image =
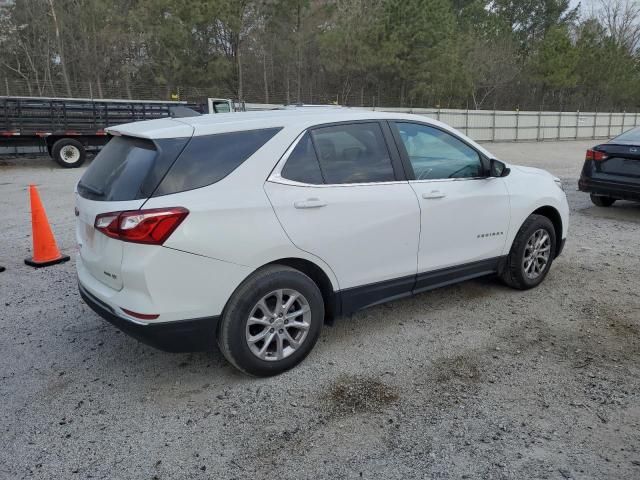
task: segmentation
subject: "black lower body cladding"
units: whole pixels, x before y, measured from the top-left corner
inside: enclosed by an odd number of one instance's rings
[[[216,344],[215,334],[219,317],[209,317],[154,324],[137,324],[117,315],[112,309],[89,293],[79,284],[79,290],[83,299],[92,310],[122,331],[146,344],[167,352],[182,352],[203,351],[212,349]]]

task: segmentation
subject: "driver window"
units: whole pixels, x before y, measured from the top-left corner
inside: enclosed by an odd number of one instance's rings
[[[439,129],[420,124],[396,122],[396,125],[414,171],[416,180],[467,178],[479,177],[483,175],[482,163],[479,154],[473,149],[453,136]]]

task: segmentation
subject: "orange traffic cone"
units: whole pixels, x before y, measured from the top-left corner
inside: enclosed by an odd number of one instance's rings
[[[43,206],[37,189],[34,184],[29,186],[31,208],[33,248],[33,257],[29,259],[25,259],[25,264],[35,267],[43,267],[68,261],[70,257],[61,254],[58,248],[47,218],[45,210]]]

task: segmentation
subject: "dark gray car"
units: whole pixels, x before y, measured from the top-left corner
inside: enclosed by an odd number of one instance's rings
[[[596,205],[606,207],[611,206],[617,200],[623,200],[640,201],[640,126],[626,132],[606,143],[601,144],[587,150],[584,165],[579,181],[579,190],[590,193],[592,202]]]

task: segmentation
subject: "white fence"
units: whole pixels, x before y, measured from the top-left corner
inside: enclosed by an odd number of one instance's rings
[[[415,108],[379,108],[368,108],[379,111],[417,114],[439,120],[452,126],[477,141],[507,142],[512,141],[543,141],[610,138],[636,126],[640,126],[640,114],[627,112],[617,113],[575,112],[467,110]],[[0,154],[31,153],[44,152],[44,147],[4,147],[0,139]],[[244,105],[248,111],[269,110],[282,107],[283,105],[248,103]]]
[[[476,141],[539,141],[583,139],[610,138],[640,124],[640,117],[638,113],[561,112],[539,111],[515,111],[469,110],[414,108],[380,108],[372,108],[377,111],[419,114],[439,120],[461,131]],[[257,104],[246,104],[247,110],[259,110],[277,108],[277,105]]]
[[[528,111],[447,110],[443,109],[421,109],[377,108],[374,110],[420,114],[439,120],[452,126],[477,141],[535,141],[610,138],[640,124],[640,117],[639,113],[558,112],[540,111],[536,112]]]

